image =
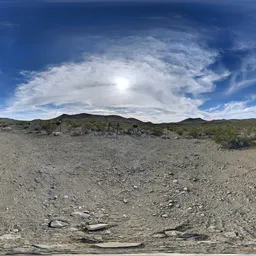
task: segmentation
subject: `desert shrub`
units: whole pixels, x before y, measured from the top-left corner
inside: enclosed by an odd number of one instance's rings
[[[207,127],[202,127],[202,131],[205,135],[212,136],[213,136],[218,133],[220,128],[216,126],[205,126]]]
[[[186,135],[192,136],[194,138],[198,138],[200,136],[201,132],[200,128],[193,127],[189,129],[186,133]]]
[[[240,149],[248,147],[251,145],[251,141],[249,139],[238,135],[238,131],[234,128],[232,127],[229,127],[225,128],[220,128],[216,133],[213,138],[215,142],[221,145],[222,145],[223,148],[230,149]]]
[[[173,127],[172,130],[173,131],[175,132],[180,136],[184,135],[186,132],[186,128],[182,127]]]
[[[241,131],[241,135],[248,138],[248,139],[255,140],[256,138],[256,128],[254,126],[250,126],[250,127],[245,128]]]
[[[156,126],[154,127],[153,127],[150,129],[151,133],[151,135],[158,136],[162,136],[163,135],[163,131],[162,127],[158,127]]]
[[[57,127],[57,126],[56,122],[45,121],[41,121],[39,124],[41,125],[43,131],[44,130],[48,133],[46,134],[51,134]]]

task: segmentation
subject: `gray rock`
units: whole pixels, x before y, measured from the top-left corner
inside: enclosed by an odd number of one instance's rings
[[[110,225],[106,224],[93,224],[91,225],[87,225],[86,228],[88,231],[95,231],[107,229],[106,228]]]
[[[214,233],[216,232],[216,226],[212,226],[214,225],[210,226],[209,225],[208,230],[209,232]]]
[[[159,234],[153,234],[152,237],[155,238],[165,238],[166,236],[166,235],[162,233],[157,233]]]
[[[6,132],[11,131],[12,131],[12,128],[10,127],[4,127],[3,126],[2,131],[8,131]]]
[[[72,227],[68,230],[71,232],[75,232],[79,231],[79,229],[74,227]]]
[[[67,223],[59,220],[54,220],[49,223],[49,227],[54,228],[60,228],[64,227],[68,225]]]
[[[177,231],[173,230],[169,231],[165,231],[165,235],[169,237],[178,237],[181,233]]]
[[[162,217],[164,218],[168,218],[168,214],[163,214]]]
[[[54,248],[55,247],[51,245],[37,244],[33,244],[32,246],[37,248],[42,249],[50,250]]]
[[[90,216],[91,215],[83,212],[74,212],[70,214],[72,215],[71,216],[80,218],[84,219],[88,219]]]
[[[56,136],[62,136],[64,134],[61,132],[53,132],[53,135]]]
[[[143,243],[127,243],[113,242],[109,242],[107,243],[102,243],[96,244],[93,246],[100,248],[110,249],[127,248],[134,248],[139,247],[143,245]]]
[[[237,238],[237,233],[235,232],[225,232],[224,235],[225,237],[230,238]]]

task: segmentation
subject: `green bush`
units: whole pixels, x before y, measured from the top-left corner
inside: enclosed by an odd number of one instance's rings
[[[39,125],[40,125],[42,129],[46,131],[48,133],[46,134],[51,134],[57,127],[57,126],[56,122],[50,121],[41,121],[36,124]]]
[[[173,127],[172,130],[173,131],[175,132],[180,136],[184,135],[186,132],[186,128],[184,127]]]
[[[186,134],[187,135],[192,136],[194,138],[198,138],[200,136],[201,132],[200,128],[193,127],[187,131]]]
[[[161,130],[159,129],[154,128],[151,130],[151,134],[155,136],[162,136],[163,135],[162,128]]]
[[[220,128],[216,133],[213,138],[215,142],[223,146],[223,148],[230,149],[240,149],[248,147],[251,145],[251,141],[249,139],[238,135],[238,133],[236,129],[232,127],[228,127],[226,128]]]
[[[208,126],[206,127],[202,127],[202,130],[204,134],[209,136],[213,136],[217,134],[220,128],[216,126]]]

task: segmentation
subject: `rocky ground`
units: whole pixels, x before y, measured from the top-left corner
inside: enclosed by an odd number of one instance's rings
[[[155,251],[197,253],[243,253],[256,252],[256,156],[256,150],[230,151],[220,149],[218,145],[210,140],[184,139],[173,137],[169,139],[154,137],[119,136],[117,139],[113,137],[96,136],[92,134],[75,137],[69,135],[53,136],[26,134],[5,131],[0,133],[0,244],[1,252],[79,252],[83,253],[136,252],[146,252]],[[113,246],[109,242],[136,243],[124,245],[131,248],[121,249],[98,248],[102,246]],[[117,247],[124,246],[117,243]]]

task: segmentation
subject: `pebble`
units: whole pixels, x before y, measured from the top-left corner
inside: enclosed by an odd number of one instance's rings
[[[178,183],[178,180],[174,179],[176,180],[173,180],[173,183]]]
[[[79,229],[74,227],[72,227],[68,230],[71,232],[75,232],[80,230]]]
[[[212,225],[213,226],[209,226],[208,229],[208,231],[212,233],[216,232],[216,227]]]
[[[237,238],[237,236],[236,232],[231,232],[233,231],[229,232],[225,232],[224,235],[225,237],[230,238]]]
[[[96,231],[106,229],[108,226],[108,224],[94,224],[90,225],[87,225],[86,229],[89,231]]]
[[[164,234],[155,234],[151,236],[154,238],[165,238],[167,236]]]
[[[83,219],[87,219],[91,216],[89,214],[82,212],[75,212],[71,213],[71,216],[76,217],[78,217]]]
[[[31,246],[41,249],[47,249],[48,250],[53,249],[54,246],[50,245],[38,244],[34,244]]]
[[[177,231],[172,230],[174,231],[165,231],[165,235],[169,237],[176,237],[181,233]]]
[[[125,203],[128,203],[128,200],[127,199],[123,199],[124,204]]]
[[[54,132],[53,135],[56,136],[62,136],[64,134],[61,132]]]
[[[163,214],[162,217],[164,218],[168,218],[168,214]]]
[[[142,246],[143,243],[127,243],[113,242],[110,242],[106,243],[102,243],[96,244],[93,246],[100,248],[112,249],[125,248],[134,248]]]
[[[64,227],[68,225],[67,223],[59,220],[54,220],[49,223],[49,227],[56,228],[60,228]]]

